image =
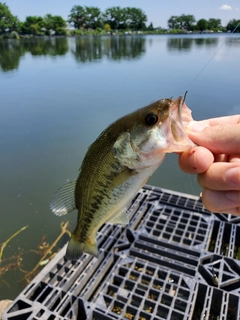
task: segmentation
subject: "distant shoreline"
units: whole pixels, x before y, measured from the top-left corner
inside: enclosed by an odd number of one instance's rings
[[[0,40],[5,39],[23,39],[42,38],[40,39],[48,38],[46,39],[53,38],[64,38],[80,36],[134,36],[157,35],[210,35],[215,34],[213,35],[220,34],[231,34],[233,33],[225,32],[221,32],[207,31],[201,32],[199,31],[189,32],[181,30],[173,30],[167,31],[163,30],[155,31],[135,31],[107,32],[97,32],[94,30],[84,31],[74,30],[69,32],[69,34],[63,35],[43,35],[21,34],[14,31],[10,33],[0,35]],[[239,33],[234,33],[237,34]]]

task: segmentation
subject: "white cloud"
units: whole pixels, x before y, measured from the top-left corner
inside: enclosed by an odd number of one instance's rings
[[[238,9],[240,8],[235,8],[236,11],[240,10]]]
[[[223,5],[219,8],[222,10],[232,10],[232,7],[228,5]]]

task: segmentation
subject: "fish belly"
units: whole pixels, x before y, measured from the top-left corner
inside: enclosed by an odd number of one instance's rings
[[[148,179],[157,168],[158,166],[153,167],[144,169],[137,174],[133,176],[120,185],[111,190],[110,189],[108,200],[98,213],[97,211],[92,223],[91,230],[89,236],[91,238],[95,238],[96,233],[103,224],[112,220],[124,210],[126,210],[130,202],[147,181]]]

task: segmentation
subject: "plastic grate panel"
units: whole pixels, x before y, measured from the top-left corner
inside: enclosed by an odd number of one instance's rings
[[[210,220],[209,216],[176,208],[168,206],[163,206],[157,210],[155,206],[153,210],[152,206],[145,207],[146,212],[145,215],[145,219],[141,221],[138,225],[138,229],[145,228],[149,234],[149,236],[156,237],[160,239],[164,239],[169,242],[175,242],[179,243],[183,245],[194,247],[206,243],[206,240],[209,234],[210,226]]]
[[[227,257],[232,258],[239,260],[240,260],[240,226],[233,224],[216,221],[214,221],[210,238],[209,246],[208,247],[208,251],[216,253]]]
[[[31,319],[42,320],[69,319],[92,320],[156,320],[165,319],[169,320],[216,319],[227,320],[240,319],[240,218],[225,214],[217,215],[206,210],[203,206],[199,197],[192,196],[149,186],[145,186],[134,198],[129,209],[129,222],[128,226],[104,224],[97,234],[99,253],[98,259],[84,253],[78,260],[72,262],[65,259],[65,247],[53,259],[22,292],[3,315],[3,320],[20,320]]]
[[[126,315],[131,319],[143,317],[140,313],[152,314],[162,316],[163,308],[167,317],[171,317],[173,312],[181,319],[188,311],[193,291],[191,278],[187,277],[163,267],[148,262],[148,263],[136,258],[130,262],[125,258],[120,258],[113,272],[109,276],[104,284],[95,295],[93,300],[97,305],[101,305],[105,304],[105,308],[110,314],[115,313],[119,315],[122,320]],[[158,307],[163,305],[164,308]]]
[[[186,195],[181,193],[173,192],[169,190],[162,189],[157,187],[145,186],[145,189],[149,191],[148,197],[145,199],[150,201],[154,201],[157,199],[160,203],[165,204],[172,205],[176,207],[184,208],[189,210],[207,214],[211,216],[211,212],[204,208],[200,197]]]

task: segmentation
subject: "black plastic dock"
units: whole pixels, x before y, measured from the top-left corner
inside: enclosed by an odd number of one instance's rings
[[[236,217],[226,214],[214,214],[203,208],[200,198],[146,185],[136,196],[129,210],[130,223],[127,227],[105,224],[98,233],[99,259],[95,258],[87,254],[83,254],[79,260],[74,263],[65,259],[65,247],[55,257],[37,276],[14,301],[10,307],[3,315],[3,320],[23,320],[27,319],[42,320],[68,319],[91,320],[157,320],[161,319],[176,320],[235,320],[240,318],[240,217]]]

